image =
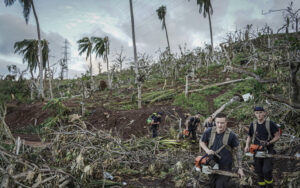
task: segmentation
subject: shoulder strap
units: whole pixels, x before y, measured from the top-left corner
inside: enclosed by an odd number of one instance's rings
[[[266,129],[268,133],[268,142],[270,140],[272,136],[271,137],[270,124],[270,120],[268,119],[267,118],[265,123]]]
[[[252,144],[254,144],[254,141],[256,136],[257,122],[255,121],[253,121],[253,131],[252,140]]]
[[[217,154],[225,148],[232,153],[232,149],[228,144],[229,138],[230,132],[231,134],[231,129],[227,128],[225,132],[223,137],[222,142],[223,145],[217,150],[214,152]]]
[[[231,152],[232,152],[232,148],[228,145],[229,140],[229,136],[231,132],[231,129],[227,128],[224,134],[223,138],[222,142],[223,140],[223,146],[224,144],[225,148]]]
[[[212,127],[211,132],[209,143],[208,148],[211,149],[211,148],[214,143],[216,135],[216,127]]]
[[[231,131],[229,128],[227,128],[224,134],[222,142],[223,142],[223,145],[228,145],[229,136]]]

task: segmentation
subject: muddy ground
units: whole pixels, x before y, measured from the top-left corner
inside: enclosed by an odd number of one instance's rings
[[[182,108],[170,105],[163,105],[157,106],[145,107],[141,109],[136,110],[118,111],[113,111],[100,106],[92,108],[88,108],[88,115],[84,119],[89,129],[93,128],[92,127],[103,130],[111,130],[115,136],[117,135],[124,139],[128,139],[133,135],[140,137],[149,134],[149,126],[146,122],[147,118],[154,112],[163,112],[162,120],[162,124],[161,128],[167,128],[166,119],[172,119],[174,120],[179,117],[183,119],[185,111]],[[34,134],[26,133],[20,133],[20,130],[23,130],[29,127],[29,126],[38,125],[44,122],[45,120],[54,115],[48,110],[42,110],[45,103],[40,102],[33,104],[12,104],[8,105],[7,110],[6,121],[15,136],[19,136],[24,139],[32,141],[39,140],[39,136]],[[67,102],[66,106],[74,107],[74,104],[68,103]]]

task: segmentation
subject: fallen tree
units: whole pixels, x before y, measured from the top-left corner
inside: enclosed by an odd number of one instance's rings
[[[230,84],[244,81],[252,79],[253,78],[246,78],[244,79],[240,79],[227,81],[223,82],[210,85],[204,87],[200,89],[197,89],[188,91],[189,93],[194,92],[199,92],[203,90],[218,86],[221,86]]]
[[[230,66],[226,66],[225,68],[226,72],[228,70],[233,71],[239,73],[245,74],[250,76],[254,78],[260,83],[275,83],[278,81],[274,79],[266,80],[264,80],[259,76],[252,72],[251,72],[241,69]]]

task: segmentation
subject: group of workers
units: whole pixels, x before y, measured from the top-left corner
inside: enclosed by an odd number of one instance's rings
[[[238,169],[238,173],[241,177],[245,177],[242,167],[242,152],[238,137],[231,129],[227,128],[227,118],[225,114],[219,112],[214,118],[210,116],[204,124],[204,132],[200,140],[200,147],[205,151],[206,155],[213,157],[213,160],[219,165],[219,170],[232,171],[233,162]],[[250,126],[244,150],[245,153],[249,151],[251,143],[264,147],[268,154],[275,154],[274,143],[280,139],[279,127],[273,122],[266,118],[266,113],[263,107],[259,106],[254,108],[254,113],[256,120],[250,124]],[[254,156],[254,163],[255,171],[258,176],[258,186],[268,188],[273,187],[272,166],[272,158],[258,158]],[[194,116],[187,116],[185,124],[188,133],[187,137],[191,136],[192,143],[196,143],[196,131],[200,124],[200,113],[198,113]],[[224,175],[210,174],[210,186],[218,188],[228,187],[229,183],[230,177]],[[162,113],[158,113],[157,116],[152,119],[151,124],[151,128],[153,132],[153,137],[157,137],[157,130],[161,121],[161,117]]]

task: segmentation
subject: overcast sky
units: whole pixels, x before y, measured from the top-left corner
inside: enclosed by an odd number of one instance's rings
[[[50,43],[50,63],[55,64],[59,59],[63,57],[63,50],[64,40],[67,39],[70,43],[70,49],[69,76],[73,77],[86,71],[88,62],[86,62],[85,56],[78,56],[78,46],[76,41],[86,36],[94,36],[101,37],[108,36],[110,40],[110,62],[114,59],[116,54],[123,46],[126,57],[133,58],[130,12],[128,0],[40,0],[34,0],[40,24],[42,38],[46,38]],[[186,44],[189,49],[202,46],[206,43],[210,43],[208,19],[199,14],[199,8],[194,0],[133,0],[137,48],[138,53],[147,53],[155,57],[159,49],[165,49],[167,45],[165,33],[161,28],[161,24],[156,13],[156,9],[162,5],[167,7],[166,21],[169,37],[172,52],[178,52],[178,46]],[[277,9],[286,8],[291,1],[289,0],[212,0],[213,12],[212,19],[214,43],[215,46],[224,40],[226,33],[243,28],[248,24],[253,24],[253,28],[261,28],[267,24],[277,30],[283,23],[282,14],[278,12],[266,15],[262,15],[262,11],[266,12],[271,9]],[[0,3],[0,76],[7,73],[7,65],[14,64],[18,65],[22,69],[26,69],[26,65],[22,63],[22,57],[14,53],[13,44],[24,39],[37,39],[36,24],[32,11],[30,17],[29,22],[26,26],[22,12],[22,8],[17,0],[11,7],[6,7],[2,0]],[[103,60],[93,58],[94,72],[98,72],[96,63]],[[300,1],[294,1],[294,9],[300,8]],[[105,70],[106,65],[102,64],[103,69]]]

